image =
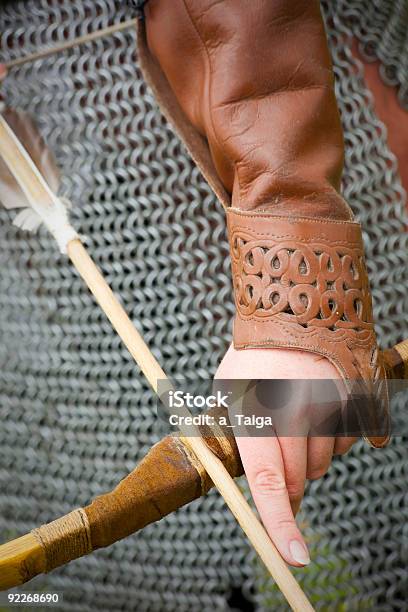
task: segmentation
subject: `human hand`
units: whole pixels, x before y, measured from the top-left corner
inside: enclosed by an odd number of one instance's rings
[[[293,566],[303,566],[308,564],[310,559],[307,547],[295,521],[295,517],[302,501],[306,479],[317,479],[324,475],[329,468],[333,455],[346,453],[357,438],[328,436],[324,437],[308,436],[306,431],[304,436],[289,436],[247,437],[237,436],[236,441],[252,494],[265,528],[284,559]],[[215,379],[245,379],[249,380],[272,379],[340,379],[339,372],[328,360],[312,353],[285,349],[258,349],[235,350],[232,345],[225,355],[215,375]]]

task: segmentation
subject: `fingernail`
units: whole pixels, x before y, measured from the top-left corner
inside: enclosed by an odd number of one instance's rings
[[[304,566],[310,564],[310,557],[307,549],[300,541],[296,540],[292,540],[289,545],[289,550],[292,557],[294,561]]]

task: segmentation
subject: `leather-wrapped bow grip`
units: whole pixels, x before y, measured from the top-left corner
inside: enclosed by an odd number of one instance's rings
[[[97,497],[88,506],[76,510],[50,523],[35,529],[29,534],[0,546],[0,589],[6,589],[24,583],[40,573],[44,573],[100,548],[108,546],[154,522],[208,492],[213,485],[201,464],[184,443],[181,436],[169,435],[153,446],[136,468],[112,491]],[[233,477],[242,476],[243,470],[235,440],[227,428],[216,425],[210,428],[201,428],[205,440]],[[384,352],[383,356],[387,367],[389,378],[408,378],[408,340]],[[216,423],[221,415],[226,416],[224,411],[217,409],[211,412]]]

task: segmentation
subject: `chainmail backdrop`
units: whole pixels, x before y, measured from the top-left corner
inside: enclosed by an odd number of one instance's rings
[[[342,8],[343,17],[347,20],[347,24],[360,42],[359,49],[367,61],[381,60],[380,73],[385,83],[397,87],[400,103],[408,110],[408,57],[407,48],[408,40],[407,36],[408,22],[408,0],[349,0]]]
[[[61,192],[73,201],[73,224],[85,237],[92,256],[168,374],[193,380],[213,374],[230,340],[233,313],[224,214],[216,199],[162,116],[137,67],[134,31],[127,31],[21,67],[10,75],[2,89],[8,103],[31,112],[58,160],[63,176]],[[152,392],[78,276],[45,230],[31,238],[11,225],[9,212],[0,210],[0,537],[3,542],[88,502],[94,496],[112,488],[163,434]],[[102,550],[29,583],[29,590],[63,591],[64,601],[59,609],[73,611],[207,611],[236,609],[239,592],[258,610],[287,610],[216,491],[107,550]],[[315,563],[296,574],[318,610],[370,610],[393,611],[406,609],[405,592],[408,566],[406,477],[407,452],[402,439],[396,436],[386,450],[376,451],[359,442],[346,458],[336,459],[328,475],[308,488],[301,517]],[[371,32],[380,32],[384,12],[366,11],[368,2],[334,1],[325,7],[347,147],[344,193],[365,228],[367,259],[381,344],[389,346],[408,335],[408,236],[404,231],[404,194],[399,181],[396,162],[386,146],[385,129],[376,116],[362,77],[362,67],[350,54],[350,34],[371,19]],[[1,4],[2,57],[6,60],[134,16],[134,11],[119,0],[29,0]],[[395,5],[392,15],[406,14],[408,2],[380,2],[382,6]],[[397,65],[408,62],[407,44],[398,48]],[[385,54],[393,58],[390,43]],[[348,21],[352,4],[352,26]]]

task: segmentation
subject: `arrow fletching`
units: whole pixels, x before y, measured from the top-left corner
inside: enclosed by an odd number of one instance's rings
[[[30,116],[24,111],[5,108],[0,116],[0,202],[7,209],[20,209],[12,224],[26,231],[35,232],[43,222],[56,238],[62,252],[66,252],[66,246],[69,241],[78,237],[75,231],[69,223],[66,202],[56,196],[60,183],[60,174],[53,155],[47,146]]]

